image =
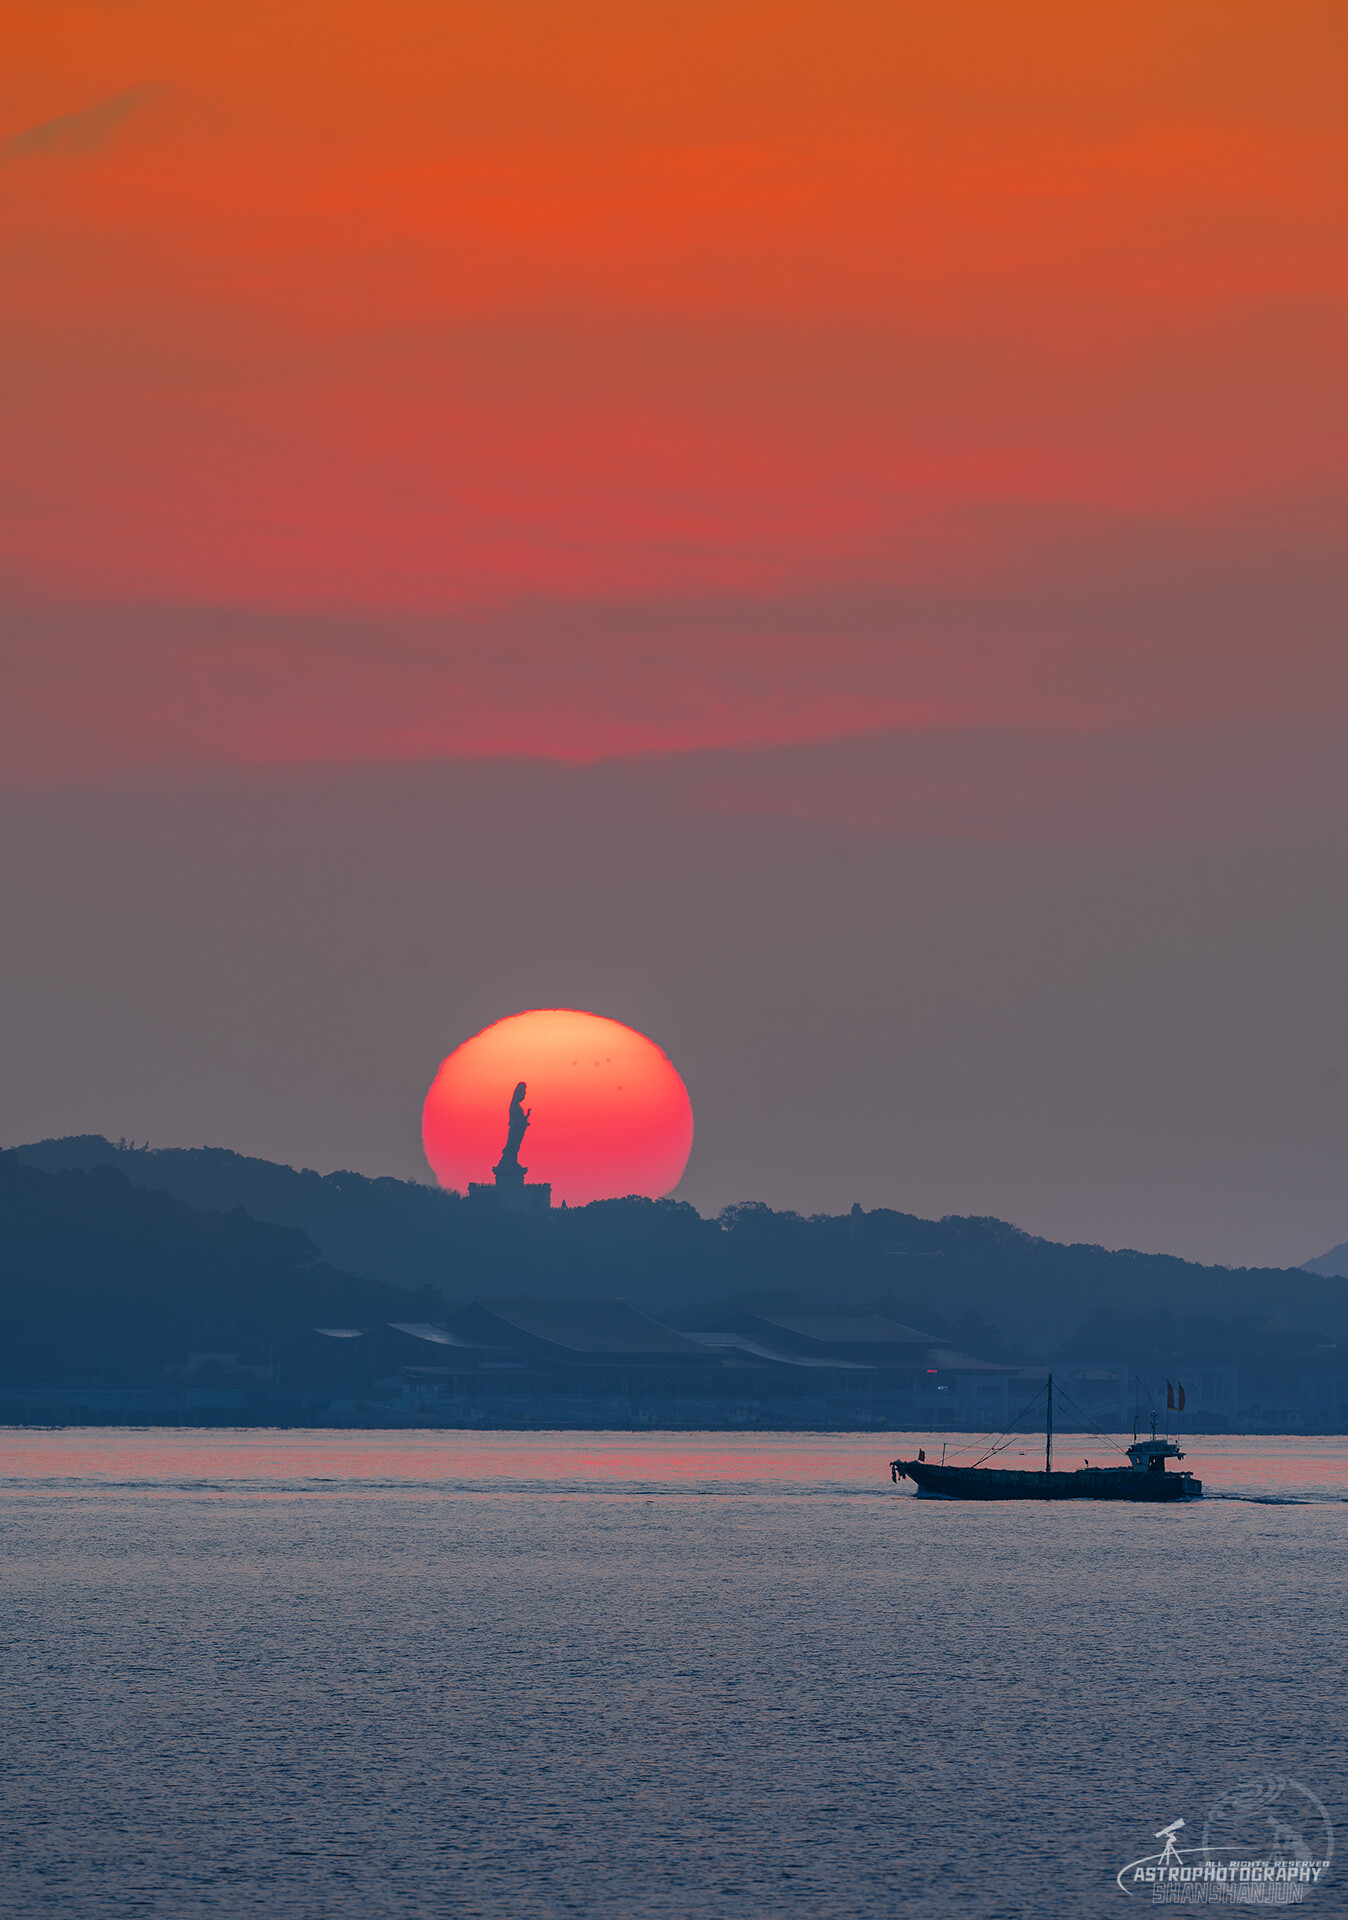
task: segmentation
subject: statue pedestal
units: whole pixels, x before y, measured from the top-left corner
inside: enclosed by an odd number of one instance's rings
[[[469,1184],[469,1199],[484,1202],[515,1212],[548,1211],[551,1207],[551,1182],[526,1183],[524,1168],[496,1170],[493,1184],[473,1182]]]

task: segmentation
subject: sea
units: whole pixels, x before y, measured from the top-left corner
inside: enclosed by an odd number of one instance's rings
[[[887,1467],[911,1435],[128,1429],[0,1429],[0,1913],[11,1917],[364,1920],[388,1916],[709,1920],[1121,1915],[1154,1904],[1293,1904],[1315,1916],[1348,1912],[1348,1754],[1348,1438],[1195,1438],[1184,1445],[1208,1497],[1180,1507],[966,1503],[920,1498]],[[1225,1858],[1284,1863],[1279,1877],[1146,1879],[1168,1826],[1179,1849],[1226,1845]],[[1105,1442],[1062,1436],[1054,1465],[1105,1457]],[[968,1459],[969,1435],[923,1442]]]

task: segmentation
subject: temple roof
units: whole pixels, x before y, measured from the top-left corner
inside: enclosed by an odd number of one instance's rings
[[[543,1299],[519,1297],[476,1301],[454,1316],[454,1328],[471,1338],[580,1355],[707,1359],[706,1348],[665,1326],[618,1299]]]
[[[393,1330],[435,1345],[466,1348],[479,1347],[482,1343],[466,1338],[461,1334],[439,1323],[420,1323],[388,1323]]]
[[[788,1351],[755,1340],[749,1335],[733,1331],[715,1330],[711,1331],[689,1331],[686,1337],[706,1347],[751,1355],[777,1364],[804,1368],[860,1371],[865,1372],[871,1370],[865,1360],[841,1359],[824,1354]]]
[[[764,1324],[822,1344],[836,1344],[925,1347],[937,1344],[937,1335],[917,1330],[876,1314],[820,1313],[782,1314],[775,1313],[752,1316]]]

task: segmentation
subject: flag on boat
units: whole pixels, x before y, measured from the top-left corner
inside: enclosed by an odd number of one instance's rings
[[[1178,1411],[1183,1412],[1186,1404],[1186,1394],[1182,1382],[1178,1382]]]
[[[1174,1388],[1170,1380],[1167,1378],[1167,1411],[1176,1410],[1176,1404]]]

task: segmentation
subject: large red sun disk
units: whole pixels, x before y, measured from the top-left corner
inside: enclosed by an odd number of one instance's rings
[[[624,1195],[663,1196],[676,1186],[686,1167],[693,1139],[693,1111],[681,1077],[662,1050],[642,1033],[606,1017],[569,1009],[538,1009],[504,1018],[465,1041],[443,1062],[428,1093],[423,1112],[423,1142],[428,1160],[441,1186],[465,1191],[471,1181],[488,1182],[505,1143],[510,1097],[518,1081],[526,1082],[530,1125],[518,1154],[531,1182],[551,1182],[553,1202],[574,1205]]]

